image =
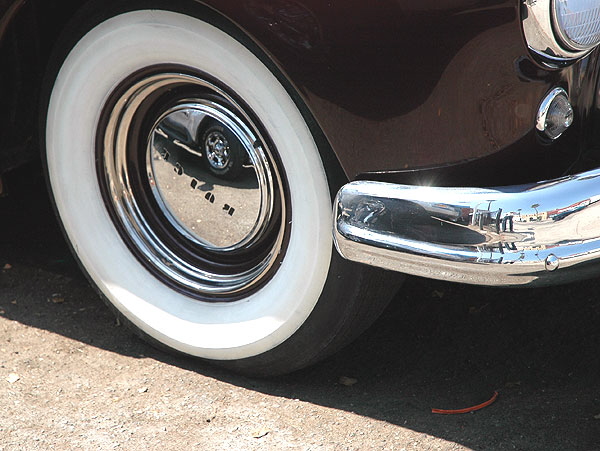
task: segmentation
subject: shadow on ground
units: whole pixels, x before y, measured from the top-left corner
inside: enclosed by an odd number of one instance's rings
[[[126,329],[117,325],[113,316],[91,289],[77,268],[62,238],[48,202],[44,184],[32,168],[12,180],[13,194],[0,200],[0,267],[9,262],[13,268],[0,273],[0,292],[19,292],[22,299],[16,306],[2,298],[4,316],[29,326],[47,330],[110,351],[134,357],[149,357],[257,391],[353,412],[455,442],[474,449],[595,450],[600,446],[600,400],[600,279],[557,288],[508,290],[463,286],[411,278],[379,321],[353,344],[323,363],[288,376],[265,380],[256,380],[229,374],[200,361],[168,355],[143,343]],[[495,390],[501,395],[493,405],[473,414],[445,416],[431,414],[431,408],[458,408],[480,403],[490,398]],[[338,383],[340,376],[355,378],[358,382],[349,388]],[[54,294],[64,297],[65,302],[51,302]]]

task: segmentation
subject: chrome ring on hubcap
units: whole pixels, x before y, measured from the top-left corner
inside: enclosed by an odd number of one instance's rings
[[[115,92],[113,101],[108,103],[106,124],[99,129],[98,151],[100,184],[115,222],[126,242],[136,255],[155,275],[197,296],[216,295],[228,296],[250,288],[266,277],[281,252],[285,234],[286,212],[282,180],[272,155],[261,135],[258,127],[235,101],[221,89],[200,77],[178,73],[161,73],[142,78]],[[209,171],[203,157],[212,165],[214,160],[222,164],[231,157],[229,149],[233,144],[243,150],[246,167],[232,180],[226,180]],[[228,135],[216,131],[210,132],[204,142],[200,143],[208,127],[216,125]]]

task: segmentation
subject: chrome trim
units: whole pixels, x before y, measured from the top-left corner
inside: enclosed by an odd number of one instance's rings
[[[547,138],[554,140],[562,135],[562,132],[556,136],[550,136],[546,133],[548,126],[547,121],[549,109],[556,98],[561,96],[565,98],[569,103],[569,98],[567,92],[562,88],[558,87],[551,90],[542,101],[538,110],[536,121],[536,128],[539,132],[544,133]],[[571,110],[571,123],[567,128],[572,124],[572,107]]]
[[[241,249],[250,245],[260,237],[269,223],[273,210],[274,185],[271,169],[262,147],[258,145],[259,139],[231,109],[206,99],[198,99],[182,103],[169,109],[159,117],[152,129],[148,142],[146,169],[151,190],[163,214],[182,235],[203,247],[215,251],[226,252]],[[172,145],[180,147],[179,143],[170,136],[163,138],[166,120],[174,115],[180,115],[185,112],[184,117],[194,118],[200,115],[216,120],[239,140],[253,167],[254,177],[239,176],[240,180],[229,180],[221,179],[207,171],[198,151],[194,151],[195,142],[183,148],[197,157],[183,167],[168,157],[169,153],[164,147],[163,140]],[[223,211],[223,204],[217,206],[205,201],[204,194],[197,191],[205,185],[214,186],[209,192],[227,200],[227,206],[237,200],[238,207],[234,218],[227,214],[232,210]],[[192,122],[193,127],[200,128],[202,122]],[[206,216],[220,215],[212,221]]]
[[[554,13],[553,0],[522,0],[521,12],[524,34],[528,45],[534,54],[542,57],[546,65],[550,67],[558,67],[563,65],[574,59],[579,58],[590,52],[593,48],[581,49],[575,49],[565,45],[560,38],[556,31],[559,27],[555,24]]]
[[[399,185],[379,182],[361,181],[345,185],[338,193],[334,209],[334,238],[338,252],[347,259],[392,270],[430,278],[473,284],[498,286],[547,285],[572,281],[600,274],[600,168],[586,173],[530,185],[493,188],[447,188]]]
[[[257,128],[232,97],[210,82],[194,76],[177,73],[161,73],[150,76],[135,83],[121,94],[109,114],[107,123],[101,136],[102,144],[99,149],[103,163],[102,173],[98,175],[104,178],[109,202],[116,219],[130,243],[159,274],[186,289],[200,294],[229,295],[249,288],[260,281],[273,266],[282,250],[286,220],[285,201],[280,201],[281,221],[277,226],[279,231],[270,248],[266,250],[264,258],[253,266],[240,272],[224,271],[220,273],[191,263],[162,239],[159,232],[142,210],[130,177],[130,154],[128,143],[131,138],[134,119],[145,102],[158,92],[174,87],[185,85],[199,88],[198,92],[208,91],[209,97],[189,99],[183,101],[198,105],[209,105],[215,96],[225,100],[231,109],[213,107],[210,111],[217,119],[225,123],[236,124],[234,128],[244,135],[243,139],[257,138],[252,142],[253,149],[251,160],[262,185],[272,192],[276,179],[281,200],[284,195],[280,176],[271,154]],[[274,209],[274,195],[265,195],[262,200],[260,225],[244,240],[245,250],[249,248],[268,226],[271,213]],[[165,137],[166,133],[157,126],[160,120],[154,124],[146,142],[151,143],[154,134]],[[143,169],[147,170],[148,183],[152,186],[153,175],[147,159]],[[183,239],[195,238],[181,228],[177,228]],[[216,255],[225,253],[232,248],[216,248]],[[146,150],[147,158],[152,149],[150,143]],[[159,203],[159,209],[166,213],[165,206]],[[168,110],[159,115],[168,114]]]

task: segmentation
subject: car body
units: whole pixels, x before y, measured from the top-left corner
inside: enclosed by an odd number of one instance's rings
[[[597,173],[599,50],[598,1],[572,0],[401,0],[326,2],[315,0],[247,0],[115,1],[111,2],[8,0],[0,3],[0,48],[3,60],[1,91],[5,102],[1,133],[0,170],[5,171],[33,158],[41,145],[58,214],[82,267],[111,304],[145,336],[174,349],[253,374],[277,374],[307,365],[339,349],[377,316],[406,273],[459,282],[506,286],[560,283],[597,275]],[[156,133],[182,148],[195,147],[206,116],[228,136],[217,143],[239,142],[239,168],[232,174],[206,173],[193,156],[182,156],[155,137]],[[107,224],[96,231],[115,254],[100,255],[77,211],[89,201],[71,205],[71,193],[81,191],[95,199],[97,220]],[[140,270],[127,281],[108,271],[112,257]],[[589,37],[573,36],[573,10],[588,21]],[[146,283],[164,291],[165,304],[137,287]],[[70,140],[89,150],[89,160],[78,162]]]

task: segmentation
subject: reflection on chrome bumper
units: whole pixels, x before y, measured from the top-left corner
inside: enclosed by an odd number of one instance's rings
[[[353,182],[342,187],[336,199],[334,215],[334,237],[337,249],[347,259],[396,271],[432,278],[474,284],[503,286],[544,285],[568,282],[600,274],[600,168],[586,173],[531,185],[494,188],[444,188],[400,185],[365,181]]]

